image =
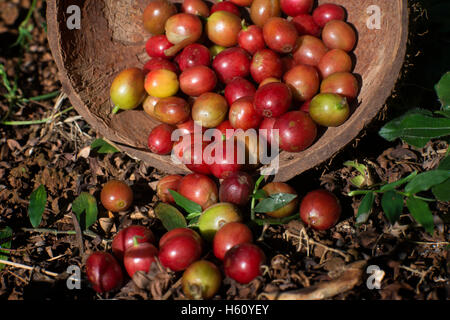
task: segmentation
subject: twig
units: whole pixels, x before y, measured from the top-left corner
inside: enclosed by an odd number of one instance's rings
[[[81,130],[83,129],[81,129],[76,121],[73,122],[76,128],[80,133],[83,136],[85,136],[90,139],[93,139],[93,137],[86,133]]]
[[[67,255],[65,252],[64,254],[62,254],[52,258],[45,260],[48,262],[54,261],[59,259]]]
[[[39,270],[40,272],[52,277],[56,277],[60,275],[59,274],[35,267],[33,267],[25,265],[22,264],[0,259],[0,264],[3,264],[18,268],[25,269],[30,271]]]
[[[69,117],[65,119],[62,121],[55,123],[58,125],[62,124],[63,123],[68,123],[76,121],[82,119],[82,116],[76,115],[78,116],[75,116]]]
[[[76,235],[76,231],[72,230],[65,231],[61,231],[53,229],[39,228],[22,228],[23,231],[27,232],[48,233],[56,235],[61,235],[59,234],[68,235]],[[108,243],[112,241],[108,239],[104,239],[100,236],[94,232],[90,230],[86,230],[82,233],[86,236],[90,237],[94,239],[96,238],[100,238],[103,242]]]
[[[268,224],[264,224],[263,227],[262,232],[261,230],[261,234],[258,238],[257,241],[264,241],[264,237],[265,233],[267,230],[269,226]]]
[[[401,265],[401,266],[398,267],[405,270],[406,270],[412,273],[415,273],[416,275],[423,276],[424,274],[426,275],[429,271],[430,270],[426,271],[420,271],[416,269],[413,269],[413,268]]]
[[[52,110],[51,116],[54,116],[60,109],[63,104],[64,101],[66,100],[67,96],[65,93],[61,92],[58,96]]]
[[[367,261],[361,260],[352,263],[346,266],[342,274],[336,279],[328,281],[324,281],[312,286],[296,290],[281,292],[260,293],[259,299],[263,297],[270,300],[320,300],[329,299],[341,293],[349,291],[362,281],[363,271]]]
[[[15,273],[9,270],[7,270],[9,274],[10,274],[17,278],[21,281],[25,283],[26,284],[28,284],[28,281]]]
[[[42,119],[38,120],[34,120],[16,121],[4,121],[0,122],[0,124],[6,125],[17,126],[24,125],[28,125],[45,124],[52,121],[56,118],[69,111],[73,109],[73,107],[70,107],[66,109],[47,118]]]
[[[173,284],[161,298],[161,300],[167,300],[172,294],[175,290],[177,288],[181,285],[182,279],[181,277],[178,281]]]
[[[420,277],[420,279],[416,286],[416,293],[419,294],[420,294],[419,286],[421,285],[428,273],[429,273],[433,271],[433,267],[432,267],[427,270],[422,271],[405,266],[401,265],[400,264],[399,268],[403,269],[412,273],[415,274]]]
[[[77,216],[72,212],[71,211],[71,216],[73,221],[73,225],[75,229],[76,233],[76,238],[80,251],[80,255],[84,257],[84,253],[83,236],[80,225],[78,221]]]
[[[325,249],[325,254],[328,250],[329,251],[336,253],[343,257],[345,261],[349,261],[351,256],[345,253],[340,250],[329,247],[326,245],[312,239],[308,236],[304,228],[302,228],[299,235],[293,234],[291,231],[287,230],[286,233],[287,240],[290,236],[291,237],[297,238],[299,240],[298,251],[300,251],[303,247],[303,239],[306,243],[306,248],[308,257],[309,255],[310,245],[312,246],[316,245],[321,247]]]
[[[421,245],[438,246],[443,246],[450,245],[450,242],[441,241],[435,242],[416,241],[411,241],[409,242]]]
[[[2,248],[1,247],[0,252],[10,253],[17,252],[26,251],[29,249],[27,248],[14,249],[10,248]]]

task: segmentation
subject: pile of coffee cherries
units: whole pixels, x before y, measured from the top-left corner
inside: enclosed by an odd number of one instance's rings
[[[194,227],[178,227],[168,230],[157,240],[154,232],[148,228],[140,225],[132,225],[122,229],[114,236],[111,247],[112,253],[105,251],[92,252],[86,262],[86,273],[93,289],[99,293],[117,290],[124,284],[127,274],[132,280],[136,272],[149,273],[153,264],[159,261],[162,266],[181,276],[181,285],[184,295],[190,299],[209,299],[217,294],[226,276],[242,284],[247,284],[262,274],[262,267],[266,262],[266,256],[262,249],[255,243],[249,217],[246,213],[254,191],[254,181],[247,172],[235,172],[221,182],[219,187],[213,179],[205,175],[194,173],[185,176],[173,175],[166,176],[159,180],[155,190],[160,201],[170,205],[177,205],[170,190],[177,191],[179,195],[199,205],[203,211]],[[298,214],[305,224],[316,230],[326,230],[335,225],[341,215],[341,207],[338,199],[331,193],[323,189],[309,191],[300,202],[297,197],[274,211],[264,213],[271,218],[282,218]],[[127,211],[133,201],[133,192],[126,183],[116,180],[111,180],[104,185],[101,192],[101,202],[106,209],[113,212]],[[286,183],[269,182],[262,189],[267,196],[275,194],[293,194],[298,196],[296,191]]]
[[[171,137],[174,130],[179,129],[186,135],[193,135],[195,124],[201,126],[201,130],[216,128],[223,133],[223,140],[232,138],[226,134],[226,129],[267,129],[267,134],[263,137],[270,143],[277,139],[280,151],[299,152],[311,146],[318,136],[318,126],[331,127],[341,126],[350,116],[349,104],[356,100],[360,87],[356,77],[352,73],[354,62],[352,55],[357,39],[357,33],[347,21],[344,7],[331,3],[323,4],[314,8],[314,0],[229,0],[213,4],[198,0],[185,0],[179,8],[166,0],[152,0],[144,11],[143,18],[144,27],[151,35],[145,47],[149,60],[142,69],[134,68],[123,70],[113,81],[110,92],[115,112],[136,108],[142,105],[145,112],[162,123],[152,129],[148,137],[148,147],[152,152],[162,155],[170,154],[174,150],[181,157],[194,157],[190,145],[177,148],[177,141],[172,141]],[[200,165],[192,171],[223,178],[221,174],[223,165],[236,172],[243,168],[236,163],[222,163],[216,160],[213,166]],[[273,129],[279,129],[277,136],[273,136]],[[212,141],[203,141],[204,148]]]

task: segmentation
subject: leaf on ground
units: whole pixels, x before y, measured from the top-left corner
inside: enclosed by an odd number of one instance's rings
[[[98,149],[97,152],[100,153],[115,153],[120,151],[104,140],[102,139],[97,139],[93,141],[91,145],[91,149]]]
[[[437,185],[432,188],[432,191],[434,195],[438,200],[446,202],[446,201],[450,201],[450,178],[439,184]],[[439,170],[450,170],[450,156],[448,156],[442,160],[438,167]]]
[[[424,227],[427,232],[432,235],[434,230],[434,222],[433,215],[426,202],[422,200],[413,197],[409,197],[406,201],[407,208],[408,208],[410,213],[413,217],[420,225]]]
[[[384,193],[381,200],[381,204],[384,212],[391,224],[394,224],[399,218],[403,210],[404,205],[403,196],[396,192],[392,190],[385,193]]]
[[[6,252],[1,250],[1,248],[8,249],[12,248],[11,247],[11,239],[13,234],[13,230],[8,226],[0,230],[0,258],[2,260],[8,260],[9,256],[7,255],[2,255],[1,253]],[[0,264],[0,270],[2,270],[5,266],[4,264]]]
[[[359,188],[360,188],[365,184],[366,184],[369,178],[369,171],[366,165],[360,164],[356,161],[347,161],[343,163],[345,164],[343,165],[354,168],[361,174],[350,179],[350,182],[355,186]]]
[[[450,72],[446,72],[440,80],[435,86],[435,89],[439,99],[442,105],[442,109],[447,111],[450,107]]]
[[[438,170],[433,170],[425,172],[419,174],[410,181],[405,187],[405,192],[411,195],[415,194],[419,192],[428,190],[434,186],[440,184],[449,178],[450,178],[450,170],[444,170],[436,169]]]
[[[361,224],[367,222],[369,216],[371,212],[375,196],[374,192],[368,192],[363,198],[359,206],[357,214],[356,221],[357,224]]]
[[[437,200],[441,201],[446,202],[450,201],[450,179],[447,179],[446,181],[440,184],[433,187],[432,190],[433,194]]]
[[[97,202],[94,196],[86,192],[82,192],[74,201],[72,205],[72,210],[76,215],[82,229],[87,230],[91,225],[95,223],[97,219],[98,211]]]
[[[159,203],[155,208],[155,212],[156,216],[160,219],[164,227],[169,231],[176,228],[183,228],[187,227],[186,219],[183,215],[178,209],[171,205],[164,203]]]
[[[44,185],[42,183],[38,188],[31,193],[29,205],[28,210],[28,215],[31,223],[34,228],[38,227],[41,222],[43,213],[44,213],[47,202],[47,193]]]

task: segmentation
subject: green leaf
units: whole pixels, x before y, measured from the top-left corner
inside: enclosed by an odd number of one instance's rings
[[[447,156],[443,159],[442,159],[437,169],[442,170],[450,170],[450,156]]]
[[[46,206],[47,200],[47,193],[44,185],[41,184],[38,188],[31,193],[29,205],[28,210],[28,215],[31,223],[34,228],[38,227],[41,222],[44,211]]]
[[[436,111],[435,114],[438,114],[443,116],[447,118],[450,118],[450,110],[443,110],[439,111]]]
[[[72,204],[72,210],[76,215],[82,229],[87,230],[90,226],[96,222],[98,213],[97,203],[95,197],[90,194],[86,192],[82,192],[74,201]]]
[[[382,186],[380,189],[381,192],[384,192],[396,189],[398,187],[412,180],[418,173],[419,172],[415,171],[406,177],[392,183],[387,184]]]
[[[440,184],[433,187],[432,190],[433,194],[437,200],[441,201],[446,202],[450,201],[450,179],[447,179],[447,180]]]
[[[257,200],[266,198],[268,196],[266,191],[262,189],[260,189],[256,191],[252,196],[253,198]]]
[[[115,153],[120,151],[102,139],[97,139],[93,141],[91,145],[91,149],[95,149],[98,148],[97,152],[102,154],[105,153]]]
[[[442,105],[442,110],[449,109],[450,107],[450,72],[446,72],[440,80],[435,86],[435,89],[439,99]]]
[[[350,182],[355,186],[359,188],[361,188],[369,177],[369,173],[368,169],[366,165],[360,164],[356,161],[347,161],[343,163],[345,164],[343,165],[354,168],[361,174],[350,179]]]
[[[203,213],[200,212],[196,212],[188,214],[185,218],[188,220],[192,220],[198,217]]]
[[[419,174],[410,181],[405,187],[405,192],[410,195],[415,194],[419,192],[428,190],[432,187],[441,183],[448,179],[450,176],[450,170],[440,170],[439,169],[435,170],[429,171]]]
[[[347,161],[343,163],[345,164],[343,165],[355,168],[361,175],[366,175],[368,171],[367,166],[360,164],[356,161]]]
[[[365,182],[366,179],[365,178],[363,175],[359,175],[350,179],[350,182],[355,186],[359,188],[361,188]]]
[[[384,212],[391,224],[394,224],[399,218],[403,210],[404,203],[403,198],[403,196],[396,192],[392,190],[393,191],[388,191],[384,193],[381,200],[381,204]]]
[[[185,218],[179,210],[173,206],[165,203],[159,203],[155,208],[155,212],[156,216],[160,219],[164,227],[169,231],[176,228],[182,228],[187,227],[187,223]]]
[[[282,193],[275,193],[277,194],[272,194],[268,197],[262,200],[255,206],[254,211],[256,212],[263,213],[272,212],[277,210],[283,207],[289,203],[298,196],[296,194]]]
[[[6,252],[1,250],[1,248],[10,249],[11,247],[11,239],[13,234],[13,230],[8,226],[0,230],[0,253],[4,252]],[[8,260],[9,256],[0,254],[0,259],[4,260]],[[0,270],[2,270],[5,266],[4,264],[0,264]]]
[[[187,227],[192,228],[197,228],[198,230],[198,221],[200,217],[200,214],[199,216],[192,218],[194,219],[189,220]]]
[[[173,190],[169,189],[169,191],[176,203],[178,205],[184,209],[187,213],[191,214],[200,213],[203,211],[201,206],[198,204],[188,199],[177,192]]]
[[[380,136],[389,141],[393,141],[398,138],[400,138],[409,144],[419,148],[424,147],[429,140],[450,135],[450,119],[446,118],[438,118],[427,115],[421,112],[413,112],[405,115],[386,124],[379,132]]]
[[[438,200],[446,202],[446,201],[450,201],[450,179],[448,179],[442,183],[437,185],[432,188],[432,191],[434,195]],[[450,156],[448,156],[442,160],[438,167],[439,170],[450,170]]]
[[[433,234],[434,228],[434,222],[432,213],[429,208],[427,203],[425,201],[412,197],[406,199],[406,204],[411,214],[416,221],[425,228],[425,229],[429,234]]]
[[[373,204],[375,197],[375,193],[373,192],[368,192],[363,198],[359,206],[356,219],[356,223],[359,224],[365,223],[367,221],[373,206]]]

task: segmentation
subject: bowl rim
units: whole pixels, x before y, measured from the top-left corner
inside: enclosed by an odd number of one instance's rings
[[[323,163],[338,153],[358,136],[365,126],[372,121],[383,107],[387,99],[392,93],[404,62],[406,52],[408,33],[408,9],[407,0],[397,0],[400,10],[400,17],[402,28],[396,54],[384,79],[383,84],[376,89],[376,99],[369,102],[363,117],[358,118],[352,117],[341,126],[337,128],[330,128],[309,148],[299,153],[289,153],[284,151],[280,153],[280,167],[272,180],[277,181],[287,181],[300,174]],[[60,25],[57,18],[59,6],[63,1],[48,1],[47,6],[48,42],[58,70],[59,77],[64,91],[76,110],[93,128],[118,149],[124,152],[135,160],[147,162],[155,168],[169,174],[187,174],[192,172],[184,166],[171,163],[168,156],[162,156],[154,154],[149,151],[130,146],[125,143],[123,138],[113,132],[106,124],[91,113],[75,89],[69,77],[62,53]],[[334,137],[333,142],[326,145],[318,143],[325,138]]]

